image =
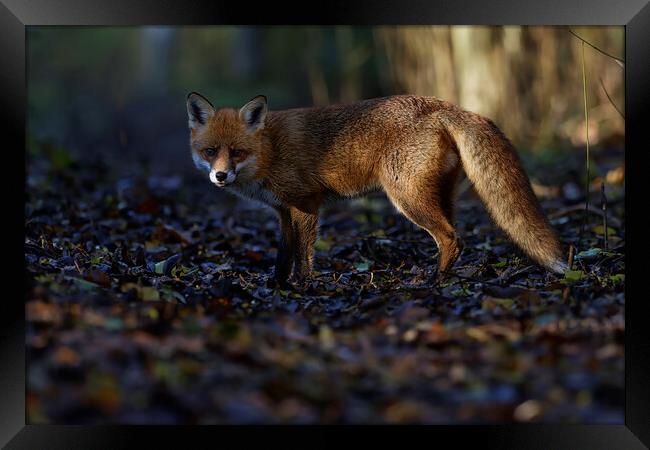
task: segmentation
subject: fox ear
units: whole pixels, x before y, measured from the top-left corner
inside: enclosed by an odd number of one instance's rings
[[[267,107],[267,98],[263,95],[258,95],[242,107],[239,112],[240,119],[252,130],[257,130],[264,127],[264,123],[268,108]]]
[[[187,102],[186,102],[189,121],[189,127],[193,129],[203,125],[207,122],[208,118],[214,114],[214,108],[210,102],[203,96],[195,92],[191,92],[187,97]]]

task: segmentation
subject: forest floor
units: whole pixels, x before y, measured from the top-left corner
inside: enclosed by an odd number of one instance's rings
[[[470,187],[459,200],[456,226],[466,245],[452,277],[439,287],[430,283],[437,259],[436,245],[428,235],[400,216],[381,194],[330,205],[323,212],[312,280],[303,288],[276,288],[269,281],[278,244],[278,225],[272,211],[218,193],[198,171],[191,177],[162,177],[144,172],[140,177],[120,177],[100,164],[81,164],[62,151],[45,147],[41,157],[28,161],[25,250],[27,282],[26,295],[27,410],[29,423],[435,423],[554,422],[623,423],[624,414],[624,335],[625,239],[623,186],[617,182],[607,184],[608,245],[606,250],[602,215],[591,213],[579,241],[584,214],[581,158],[528,165],[531,174],[546,173],[547,196],[538,188],[538,196],[565,246],[576,244],[574,268],[563,277],[549,274],[522,255],[492,223]],[[594,162],[602,175],[622,162],[621,152]],[[591,202],[600,211],[600,183],[595,180]]]

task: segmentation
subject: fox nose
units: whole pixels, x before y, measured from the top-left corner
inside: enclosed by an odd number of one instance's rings
[[[221,182],[225,181],[227,177],[227,173],[225,172],[216,172],[215,175],[215,179],[216,177],[217,181]]]

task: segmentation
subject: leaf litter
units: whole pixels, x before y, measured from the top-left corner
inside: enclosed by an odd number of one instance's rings
[[[438,252],[432,240],[395,211],[381,194],[328,206],[321,219],[321,234],[316,244],[314,276],[302,286],[278,287],[270,278],[278,245],[278,228],[273,212],[220,196],[199,176],[182,181],[152,176],[140,178],[113,177],[100,165],[79,167],[73,162],[63,167],[31,163],[27,196],[25,237],[27,346],[27,410],[29,423],[478,423],[546,421],[622,423],[624,399],[624,271],[625,238],[623,197],[612,188],[608,210],[619,226],[609,230],[608,251],[603,250],[603,228],[595,220],[578,243],[582,214],[575,208],[553,222],[565,245],[579,244],[572,270],[561,276],[550,275],[523,256],[492,223],[471,190],[459,199],[457,226],[466,246],[451,278],[436,286],[432,282]],[[542,203],[548,212],[560,211],[576,201],[565,198],[549,198]]]

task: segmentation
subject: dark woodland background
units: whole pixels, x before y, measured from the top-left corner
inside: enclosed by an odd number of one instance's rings
[[[260,92],[268,96],[271,109],[328,104],[403,93],[438,96],[493,119],[523,153],[576,149],[582,152],[585,141],[580,42],[564,27],[435,27],[407,26],[366,28],[358,27],[30,27],[28,34],[28,135],[36,140],[50,139],[67,150],[130,162],[146,160],[160,173],[173,174],[189,167],[184,102],[188,91],[200,91],[216,106],[238,107]],[[623,69],[609,58],[587,46],[586,55],[591,145],[623,147],[624,121],[607,98],[608,93],[618,110],[624,111]],[[584,39],[615,56],[622,57],[624,27],[577,27],[575,31]]]
[[[29,27],[25,224],[27,347],[27,406],[29,423],[430,423],[555,422],[622,423],[624,400],[623,352],[625,267],[624,154],[624,29],[620,27],[257,27]],[[467,244],[452,278],[441,286],[431,283],[438,251],[432,239],[393,210],[381,192],[326,207],[322,216],[312,281],[304,288],[279,289],[269,282],[278,245],[276,220],[271,211],[220,192],[195,170],[190,158],[185,100],[189,91],[200,91],[216,106],[240,106],[257,94],[267,95],[271,109],[328,104],[402,93],[438,96],[492,118],[518,148],[537,195],[566,249],[574,245],[574,265],[563,277],[549,274],[522,255],[493,224],[467,181],[461,184],[456,228]],[[591,148],[587,178],[586,137]],[[585,130],[585,91],[589,119]]]

